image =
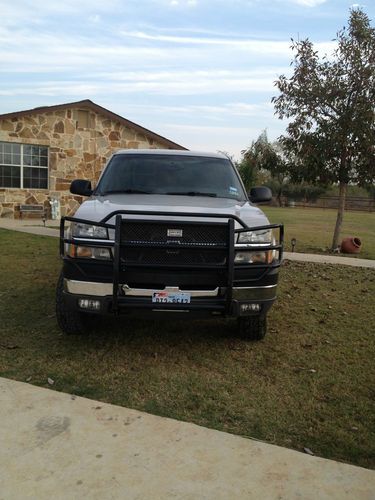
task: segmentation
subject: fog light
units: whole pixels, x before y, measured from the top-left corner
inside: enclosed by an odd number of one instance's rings
[[[100,310],[100,301],[96,300],[88,299],[79,299],[78,302],[78,304],[81,309],[92,310],[96,311]]]
[[[260,310],[260,306],[259,304],[249,303],[244,303],[240,305],[241,311],[242,312],[259,312]]]

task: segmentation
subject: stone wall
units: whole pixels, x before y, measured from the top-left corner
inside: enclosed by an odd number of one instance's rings
[[[50,197],[59,198],[61,205],[61,215],[71,215],[77,208],[82,200],[80,196],[74,196],[69,193],[69,187],[72,179],[83,178],[96,182],[106,162],[115,150],[126,148],[145,149],[169,147],[164,143],[160,142],[139,133],[138,131],[88,109],[88,127],[78,127],[78,115],[79,109],[72,108],[51,112],[39,113],[8,119],[0,120],[0,141],[46,146],[49,146],[49,189],[32,189],[0,188],[0,217],[20,217],[19,204],[43,204],[48,211],[50,206],[49,201]]]

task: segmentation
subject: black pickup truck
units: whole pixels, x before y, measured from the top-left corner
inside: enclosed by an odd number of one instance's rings
[[[283,226],[276,224],[271,225],[262,211],[252,204],[270,200],[271,192],[265,187],[254,188],[247,194],[235,167],[227,157],[221,154],[166,150],[121,150],[112,155],[94,190],[88,180],[74,180],[71,186],[72,193],[90,197],[80,207],[74,217],[62,217],[60,231],[60,252],[64,263],[57,288],[56,310],[59,327],[68,335],[87,331],[94,315],[120,314],[163,315],[178,315],[181,319],[222,316],[238,318],[239,332],[244,339],[261,340],[266,332],[266,315],[276,297],[278,273],[282,258]]]

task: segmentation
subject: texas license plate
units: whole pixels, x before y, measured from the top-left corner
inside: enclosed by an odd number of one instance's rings
[[[153,292],[152,299],[152,303],[168,303],[185,304],[189,304],[191,300],[191,293],[181,292],[174,293],[172,292],[166,292],[162,291],[160,292]]]

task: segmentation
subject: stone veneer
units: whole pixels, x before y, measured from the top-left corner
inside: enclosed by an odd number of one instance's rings
[[[33,112],[28,115],[6,119],[0,119],[0,141],[49,146],[49,189],[34,189],[0,188],[0,217],[13,217],[18,218],[20,214],[19,208],[20,204],[43,204],[48,212],[50,208],[50,197],[59,198],[61,206],[61,215],[72,215],[82,201],[82,197],[69,194],[69,187],[72,179],[83,178],[96,182],[106,162],[114,151],[123,148],[136,149],[169,148],[168,142],[158,141],[132,128],[98,113],[88,110],[88,128],[77,127],[78,111],[84,108],[67,108],[60,110],[41,112]]]

